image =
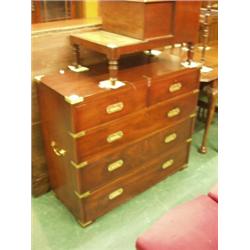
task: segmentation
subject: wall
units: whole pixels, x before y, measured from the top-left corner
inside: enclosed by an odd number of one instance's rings
[[[74,58],[69,41],[69,35],[75,33],[98,29],[100,28],[100,20],[96,17],[95,19],[63,21],[45,24],[37,24],[33,25],[32,30],[32,78],[37,75],[44,75],[53,73],[65,68],[73,62]],[[38,196],[48,191],[49,190],[49,186],[46,162],[44,154],[42,137],[41,134],[40,121],[37,98],[36,85],[35,81],[32,80],[32,191],[33,196]],[[105,58],[99,54],[85,50],[81,47],[82,64],[86,65],[99,62]]]

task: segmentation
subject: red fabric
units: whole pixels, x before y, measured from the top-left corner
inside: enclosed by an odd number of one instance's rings
[[[210,191],[208,194],[210,198],[211,198],[218,203],[218,184],[216,184]]]
[[[137,239],[136,244],[137,250],[218,250],[218,204],[207,196],[203,195],[191,201],[177,207],[171,210],[157,222],[148,230]]]

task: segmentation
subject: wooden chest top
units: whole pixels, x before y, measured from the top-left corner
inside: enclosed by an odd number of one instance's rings
[[[158,58],[150,58],[140,53],[132,56],[121,58],[120,63],[119,80],[127,83],[125,86],[115,90],[108,90],[99,88],[98,83],[102,80],[106,80],[108,76],[106,64],[104,63],[98,65],[90,66],[89,72],[79,73],[75,73],[67,70],[62,74],[59,72],[53,75],[44,76],[41,81],[45,85],[63,97],[73,95],[77,95],[83,97],[85,101],[95,101],[97,98],[105,96],[111,93],[116,94],[130,88],[140,88],[142,84],[146,87],[155,79],[161,79],[161,77],[174,75],[192,71],[197,69],[187,69],[181,66],[180,63],[175,61],[173,57],[164,53]]]

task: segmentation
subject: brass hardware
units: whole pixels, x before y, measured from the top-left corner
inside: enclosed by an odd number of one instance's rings
[[[64,156],[66,154],[66,150],[62,149],[58,149],[56,145],[56,142],[54,141],[51,142],[51,146],[52,148],[54,153],[58,156]]]
[[[120,160],[116,161],[108,165],[108,171],[111,172],[123,166],[124,162],[123,160]]]
[[[82,223],[82,222],[78,220],[78,223],[83,227],[85,227],[93,223],[93,221],[87,221],[86,223]]]
[[[179,82],[177,83],[172,84],[169,88],[169,91],[172,93],[178,91],[182,88],[182,83]]]
[[[118,132],[112,134],[107,137],[107,142],[110,143],[111,143],[122,138],[124,134],[122,131],[118,131]]]
[[[77,139],[86,135],[86,132],[85,131],[81,131],[77,133],[75,133],[69,132],[69,135],[75,139]]]
[[[165,169],[173,165],[174,161],[175,160],[171,159],[169,160],[164,163],[163,162],[162,169]]]
[[[109,198],[110,200],[114,199],[119,196],[123,193],[123,188],[120,188],[118,189],[113,192],[109,194]]]
[[[75,193],[76,195],[79,199],[86,198],[90,195],[90,191],[88,191],[82,194],[79,194],[76,190]]]
[[[169,118],[174,117],[180,114],[181,111],[180,108],[176,107],[178,108],[175,108],[169,111],[167,115]]]
[[[78,64],[79,65],[68,65],[68,68],[72,71],[78,73],[82,72],[89,71],[89,68],[83,66]]]
[[[196,113],[194,113],[189,116],[191,118],[192,118],[196,117]]]
[[[107,106],[106,111],[109,115],[110,114],[121,111],[124,107],[124,106],[123,102],[120,102]]]
[[[188,166],[188,164],[184,164],[181,168],[181,170],[187,168]]]
[[[79,164],[77,164],[73,161],[70,162],[72,166],[73,166],[77,169],[83,168],[84,167],[88,165],[88,163],[89,162],[85,161]]]
[[[72,105],[82,102],[83,102],[84,98],[81,96],[80,96],[73,94],[74,95],[66,96],[64,97],[65,101]]]
[[[199,89],[195,89],[193,92],[193,94],[195,94],[199,92]]]
[[[109,48],[112,48],[113,49],[118,47],[118,45],[114,43],[111,43],[107,44],[108,49]]]
[[[44,76],[45,75],[38,75],[34,77],[34,80],[38,83],[40,83],[42,79]]]
[[[192,138],[190,138],[185,141],[188,143],[192,141]]]
[[[177,134],[175,133],[173,133],[167,136],[166,137],[164,141],[166,142],[164,143],[169,143],[173,141],[177,138]]]

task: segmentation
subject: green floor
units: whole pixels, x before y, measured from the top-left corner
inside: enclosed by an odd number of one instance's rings
[[[135,241],[138,235],[148,228],[151,224],[170,209],[201,194],[206,194],[210,188],[217,180],[217,161],[218,157],[217,150],[217,119],[211,127],[209,135],[208,151],[207,155],[201,155],[197,151],[203,133],[202,124],[197,121],[195,132],[193,139],[189,167],[186,169],[177,173],[156,185],[124,204],[115,209],[104,216],[96,220],[93,224],[86,228],[81,228],[72,215],[67,210],[54,196],[51,192],[40,197],[32,199],[32,250],[134,250]]]

